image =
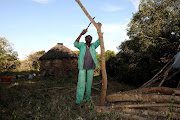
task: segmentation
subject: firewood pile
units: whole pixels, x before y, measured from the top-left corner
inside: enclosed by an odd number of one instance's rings
[[[138,89],[122,92],[110,95],[107,96],[108,107],[103,107],[104,111],[106,111],[113,110],[117,112],[123,117],[127,119],[147,120],[148,118],[149,120],[156,119],[163,119],[161,120],[168,119],[180,119],[180,81],[176,88],[162,87],[161,87],[164,83],[170,80],[180,72],[180,70],[178,69],[174,69],[173,70],[172,65],[174,58],[172,58],[157,74],[148,81],[145,83]]]
[[[163,83],[164,83],[170,80],[176,75],[180,72],[180,70],[178,69],[174,69],[173,70],[172,65],[174,58],[173,58],[152,78],[141,86],[140,88],[132,90],[109,95],[108,95],[106,99],[107,101],[107,106],[102,109],[102,111],[113,111],[117,112],[123,117],[127,119],[134,120],[149,120],[156,119],[161,120],[168,119],[170,120],[175,119],[180,120],[180,81],[176,88],[162,87]]]
[[[108,95],[106,99],[109,105],[103,108],[105,112],[106,111],[110,111],[113,110],[117,112],[123,117],[127,119],[131,119],[135,120],[136,119],[140,120],[155,119],[180,119],[180,89],[178,88],[158,87],[152,87],[148,88],[141,88],[133,90],[123,92],[115,93],[117,94]]]

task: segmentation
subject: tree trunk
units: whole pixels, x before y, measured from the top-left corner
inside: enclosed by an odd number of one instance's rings
[[[115,94],[111,95],[108,95],[107,97],[107,101],[109,102],[124,101],[128,101],[143,102],[158,102],[162,103],[165,102],[170,103],[172,102],[172,98],[174,99],[174,103],[180,103],[180,96],[164,95],[147,94],[143,95],[145,94],[143,94]]]
[[[173,69],[171,65],[166,71],[164,75],[163,79],[158,86],[161,87],[164,82],[168,76],[169,72]]]
[[[86,10],[82,4],[79,0],[76,0],[76,1],[79,5],[83,11],[86,15],[96,28],[97,30],[100,42],[101,52],[101,62],[102,78],[102,84],[101,95],[100,102],[100,106],[104,106],[106,94],[107,86],[107,77],[105,63],[105,51],[103,39],[103,33],[101,32],[101,28],[102,24],[100,23],[96,23]]]
[[[155,102],[155,104],[151,104],[147,103],[148,104],[135,104],[121,105],[114,105],[110,106],[114,109],[117,108],[141,108],[154,107],[170,107],[171,105],[171,103],[160,103],[156,104]],[[175,107],[180,108],[180,105],[178,104],[174,104],[171,106]]]
[[[176,95],[180,95],[180,90],[175,88],[161,87],[151,87],[149,88],[141,88],[128,91],[123,92],[120,94],[145,94],[156,93],[168,95],[172,95],[174,93]]]

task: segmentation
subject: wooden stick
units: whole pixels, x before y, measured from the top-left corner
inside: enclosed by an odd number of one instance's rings
[[[98,88],[92,87],[92,89],[99,91],[100,91]]]
[[[129,93],[134,94],[142,94],[157,93],[162,93],[168,95],[172,95],[174,92],[174,90],[176,95],[180,95],[180,90],[179,90],[175,88],[161,87],[151,87],[149,88],[141,88],[133,90],[122,92],[120,93],[123,94],[131,94]]]
[[[156,102],[165,103],[163,102],[171,103],[172,99],[173,96],[174,102],[175,103],[180,103],[180,96],[165,95],[161,95],[147,94],[143,95],[145,94],[112,94],[114,95],[109,95],[106,97],[108,102],[112,102],[123,101],[128,101],[143,102]]]
[[[102,81],[98,82],[100,83],[94,83],[93,86],[97,85],[102,84]]]
[[[151,85],[160,79],[163,75],[163,73],[161,74],[155,78],[150,80],[147,82],[142,86],[140,88],[150,87],[150,85]]]
[[[172,66],[170,66],[166,71],[164,75],[164,77],[160,84],[158,85],[159,87],[163,84],[167,77],[169,72],[172,70]]]
[[[96,23],[86,10],[82,4],[79,0],[76,0],[76,1],[79,5],[83,11],[86,15],[96,28],[97,30],[100,42],[101,52],[101,62],[102,78],[102,84],[101,95],[100,102],[100,106],[104,106],[106,94],[107,86],[107,76],[105,64],[105,51],[103,37],[103,33],[101,32],[101,28],[102,24],[100,23]]]
[[[180,88],[180,79],[177,87],[178,88]]]
[[[56,89],[60,90],[70,88],[71,89],[76,87],[74,86],[67,86],[65,87],[53,87],[41,89],[36,89],[39,90],[44,90],[47,89],[45,90],[52,89]]]
[[[81,0],[75,0],[79,5],[83,11],[86,15],[96,28],[98,28],[98,25],[97,24],[89,14],[84,7],[80,1]]]
[[[154,80],[159,74],[163,72],[163,70],[175,59],[173,58],[159,71],[153,78],[152,78],[141,86],[141,88],[146,87],[150,84],[152,83],[150,82],[154,82]]]
[[[164,104],[160,103],[155,103],[157,104],[135,104],[121,105],[114,105],[110,106],[114,109],[117,108],[140,108],[153,107],[170,107],[171,105],[171,103],[162,103]],[[173,108],[174,107],[180,108],[180,105],[178,104],[173,104]]]

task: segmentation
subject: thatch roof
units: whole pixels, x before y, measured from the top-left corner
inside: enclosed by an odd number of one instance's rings
[[[56,59],[71,58],[77,58],[78,56],[75,52],[64,46],[63,43],[57,43],[57,45],[52,48],[42,56],[38,59],[41,60],[47,60]]]

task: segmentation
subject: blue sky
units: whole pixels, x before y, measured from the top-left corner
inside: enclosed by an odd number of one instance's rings
[[[0,0],[0,16],[1,14],[0,23],[0,37],[4,37],[13,44],[14,51],[17,51],[19,59],[24,59],[30,54],[38,51],[43,50],[47,51],[58,43],[63,43],[67,47],[73,50],[78,50],[73,45],[74,42],[83,29],[85,29],[90,22],[75,0]],[[104,32],[104,38],[105,50],[110,50],[118,52],[117,48],[124,40],[129,38],[126,34],[127,25],[132,17],[133,13],[137,12],[138,8],[139,0],[80,0],[86,9],[92,17],[96,16],[95,21],[102,23],[102,32]],[[86,35],[93,35],[93,42],[98,39],[96,28],[95,28],[92,23]],[[83,35],[80,41],[84,42],[84,37]],[[100,53],[100,48],[101,47],[97,48],[97,52]]]

